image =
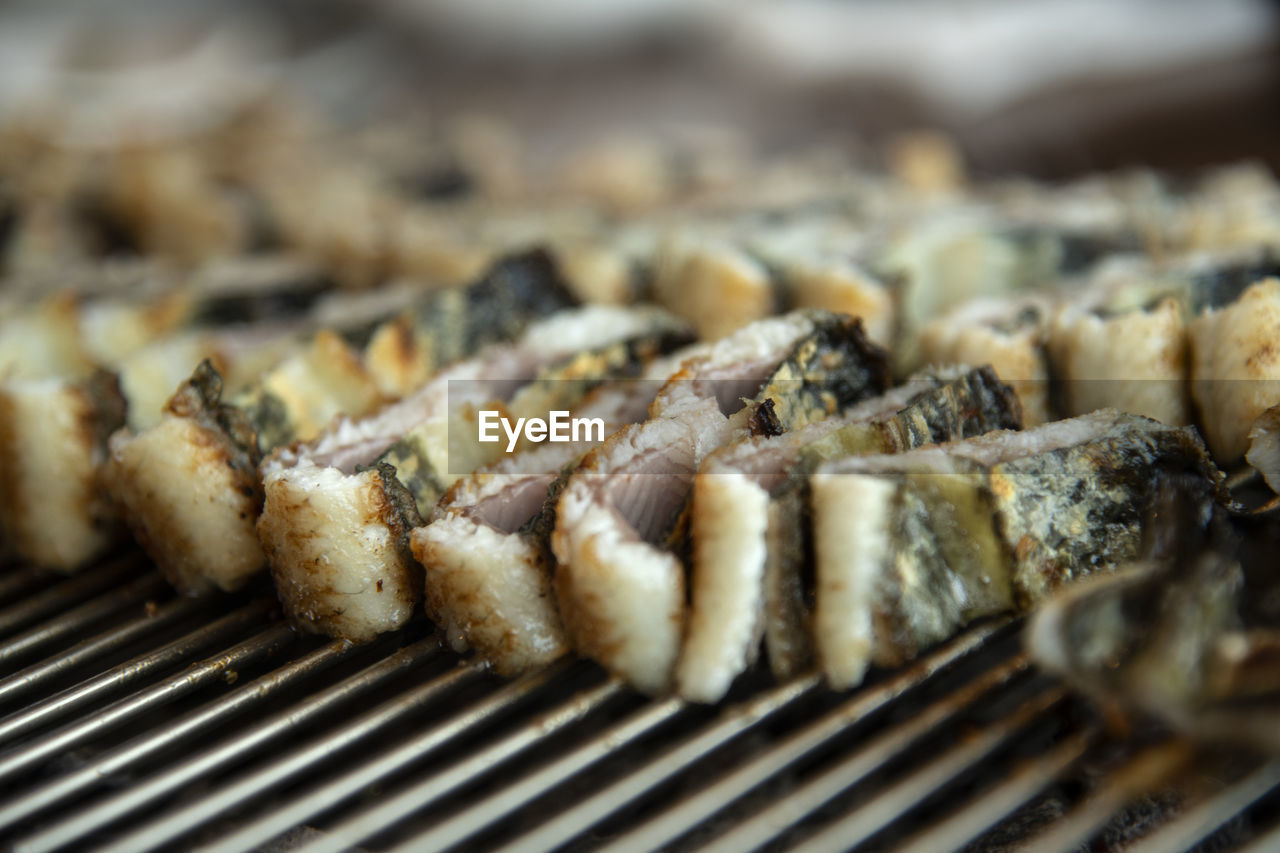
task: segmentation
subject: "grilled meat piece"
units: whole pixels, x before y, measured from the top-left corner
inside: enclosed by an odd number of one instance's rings
[[[361,415],[445,365],[491,341],[507,339],[533,320],[573,303],[547,255],[537,251],[507,259],[466,289],[435,292],[412,313],[380,324],[363,319],[345,335],[323,329],[298,351],[225,399],[221,376],[215,381],[205,369],[180,390],[158,425],[135,434],[123,433],[113,437],[111,489],[137,539],[174,584],[186,592],[238,588],[266,565],[254,527],[264,499],[256,465],[267,453],[294,440],[310,440],[337,414]],[[352,344],[367,341],[362,355]],[[234,431],[222,425],[234,421]],[[197,546],[212,543],[209,551]]]
[[[931,364],[989,364],[1001,379],[1008,382],[1018,396],[1026,427],[1036,426],[1051,419],[1049,400],[1049,367],[1045,352],[1048,303],[1044,298],[1024,297],[1009,301],[975,300],[927,324],[921,329],[918,340],[924,362]]]
[[[647,361],[688,338],[682,326],[661,311],[596,306],[560,314],[531,327],[516,345],[490,347],[474,358],[447,369],[411,396],[361,420],[340,419],[314,441],[281,449],[262,465],[265,502],[258,530],[285,611],[301,628],[361,642],[405,624],[421,597],[422,574],[409,555],[408,536],[452,482],[502,453],[502,443],[483,445],[471,439],[477,435],[476,411],[487,408],[522,417],[573,408],[594,383],[634,372]]]
[[[1018,399],[990,368],[925,372],[884,395],[858,404],[844,413],[778,436],[748,438],[714,452],[703,464],[694,483],[692,527],[692,602],[677,678],[682,696],[698,701],[716,702],[755,656],[761,633],[766,637],[772,670],[780,679],[795,674],[809,663],[811,621],[805,585],[807,477],[819,464],[852,455],[893,453],[928,444],[972,437],[996,429],[1020,428]]]
[[[591,453],[569,479],[558,502],[552,548],[557,561],[556,592],[562,618],[578,651],[597,660],[645,693],[661,693],[670,686],[686,615],[684,569],[678,550],[683,545],[687,503],[696,470],[710,452],[763,423],[773,432],[799,428],[884,389],[886,369],[884,354],[867,341],[858,322],[821,312],[803,311],[757,322],[720,341],[713,349],[686,364],[658,393],[647,421],[621,429]],[[773,413],[758,417],[765,406]]]
[[[999,432],[956,443],[899,454],[850,458],[824,465],[812,479],[816,573],[815,640],[822,668],[832,686],[842,688],[860,683],[868,664],[898,665],[975,618],[1031,606],[1068,581],[1133,560],[1137,554],[1158,474],[1181,473],[1206,484],[1204,492],[1213,494],[1222,480],[1194,431],[1106,410],[1082,417],[1053,423],[1025,432]]]
[[[1210,308],[1192,321],[1189,328],[1191,348],[1191,394],[1198,408],[1207,443],[1218,460],[1225,465],[1239,461],[1248,449],[1249,433],[1254,421],[1270,407],[1280,402],[1280,350],[1275,343],[1280,333],[1280,278],[1264,278],[1249,286],[1237,300],[1219,309]]]
[[[1081,295],[1065,299],[1055,310],[1049,325],[1049,353],[1059,390],[1057,398],[1066,416],[1075,416],[1110,407],[1175,425],[1190,424],[1191,416],[1186,381],[1188,368],[1187,315],[1184,284],[1141,258],[1118,257],[1100,267]]]
[[[1197,737],[1280,752],[1280,730],[1274,725],[1280,709],[1280,593],[1273,568],[1277,531],[1272,522],[1250,522],[1232,529],[1193,483],[1170,480],[1149,524],[1161,530],[1141,559],[1106,577],[1092,578],[1053,597],[1032,617],[1026,640],[1036,662],[1107,704],[1159,718],[1174,728]]]
[[[159,285],[148,277],[124,282],[121,296],[69,293],[14,310],[0,336],[0,430],[5,438],[0,448],[1,512],[7,539],[19,556],[54,569],[72,572],[104,553],[123,533],[115,508],[106,494],[107,437],[125,422],[137,429],[154,421],[172,388],[202,359],[211,357],[238,376],[260,364],[300,323],[296,318],[284,323],[280,318],[315,302],[321,286],[307,268],[279,259],[264,258],[258,263],[221,264],[198,272],[191,288],[151,290]],[[246,332],[244,320],[265,320]],[[226,281],[225,276],[244,276],[242,280]]]
[[[555,566],[549,540],[555,521],[555,504],[570,473],[595,442],[580,441],[531,447],[456,481],[434,509],[425,526],[413,530],[410,542],[414,555],[425,568],[425,600],[428,615],[444,629],[455,649],[473,648],[501,673],[512,675],[565,654],[571,647],[556,607],[552,585]],[[685,361],[706,349],[706,345],[685,348],[653,362],[639,378],[602,385],[592,391],[574,413],[581,418],[602,418],[606,437],[626,425],[642,420],[662,383]]]

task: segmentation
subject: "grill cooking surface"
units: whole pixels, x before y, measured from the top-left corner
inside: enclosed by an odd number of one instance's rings
[[[779,685],[757,670],[715,708],[642,699],[590,664],[570,661],[508,681],[449,651],[425,621],[365,647],[297,635],[280,620],[269,589],[204,601],[176,598],[141,556],[126,554],[70,579],[10,566],[0,578],[0,838],[18,850],[111,849],[477,850],[678,850],[1009,849],[1272,850],[1280,843],[1280,765],[1222,752],[1202,753],[1168,734],[1099,717],[1086,702],[1032,669],[1020,647],[1018,622],[979,625],[902,670],[876,673],[856,692],[832,693],[813,676]]]

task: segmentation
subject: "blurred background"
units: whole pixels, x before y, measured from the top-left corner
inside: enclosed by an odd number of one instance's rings
[[[873,162],[904,130],[935,129],[950,135],[977,176],[1020,174],[1052,179],[1140,164],[1177,172],[1248,157],[1280,167],[1280,5],[1259,0],[981,0],[889,2],[885,0],[437,0],[272,0],[268,2],[27,2],[0,6],[0,117],[56,114],[63,144],[92,147],[196,133],[250,103],[281,97],[342,127],[386,120],[475,129],[493,121],[544,161],[581,140],[643,134],[679,138],[744,138],[760,150],[824,143]]]

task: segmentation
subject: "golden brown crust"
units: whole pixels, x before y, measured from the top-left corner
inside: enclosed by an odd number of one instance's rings
[[[134,537],[175,587],[189,594],[206,591],[216,586],[229,591],[240,587],[263,566],[253,524],[262,506],[262,491],[255,469],[241,463],[243,452],[222,432],[187,419],[167,415],[160,425],[138,437],[115,444],[108,473],[111,490]]]
[[[357,642],[368,642],[381,633],[404,625],[421,596],[421,572],[414,564],[406,546],[409,528],[398,501],[388,494],[384,479],[372,470],[343,479],[340,489],[313,490],[300,484],[269,480],[266,485],[268,506],[256,526],[285,613],[298,629]],[[364,565],[369,571],[368,585],[358,590],[340,589],[338,583],[352,581],[336,568],[350,559],[355,551],[365,556]],[[358,613],[347,613],[368,594],[394,599]],[[372,546],[360,540],[361,531],[388,530],[390,541]],[[332,497],[334,506],[320,506]]]

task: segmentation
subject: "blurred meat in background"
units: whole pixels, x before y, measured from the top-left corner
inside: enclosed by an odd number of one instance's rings
[[[633,133],[721,140],[740,134],[754,147],[831,143],[849,153],[875,152],[903,131],[931,128],[950,134],[975,172],[1055,178],[1137,164],[1178,171],[1245,157],[1280,163],[1280,56],[1276,5],[1249,0],[1092,0],[913,2],[802,0],[787,2],[708,0],[539,0],[535,2],[424,0],[158,3],[153,0],[111,3],[9,3],[0,14],[0,109],[6,115],[56,110],[69,145],[190,133],[212,125],[247,102],[280,96],[341,124],[386,119],[421,121],[471,137],[465,148],[502,147],[501,134],[514,135],[536,160],[553,161],[571,140],[613,140],[612,156],[643,158],[616,141]]]

